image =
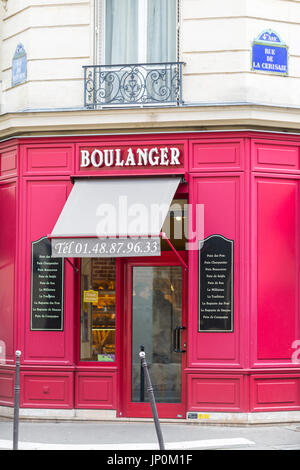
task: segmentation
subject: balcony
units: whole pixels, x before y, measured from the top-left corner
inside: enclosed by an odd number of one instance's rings
[[[156,63],[88,66],[83,66],[84,72],[84,107],[88,109],[100,109],[103,107],[119,107],[164,105],[173,106],[178,106],[182,104],[182,62],[169,62],[167,63]]]

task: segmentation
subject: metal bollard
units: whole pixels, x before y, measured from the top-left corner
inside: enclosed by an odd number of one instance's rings
[[[145,400],[144,380],[144,368],[141,361],[140,370],[140,402],[144,402]],[[141,352],[142,351],[144,351],[144,347],[142,344],[140,347]]]
[[[14,413],[13,434],[13,450],[18,450],[18,442],[19,420],[19,407],[20,385],[20,361],[21,351],[18,350],[15,352],[16,356],[16,362],[15,383],[14,390],[15,394],[14,399]]]
[[[151,382],[150,376],[148,370],[147,363],[145,357],[145,351],[141,349],[139,355],[141,359],[141,363],[145,373],[145,376],[147,385],[147,389],[150,401],[153,416],[157,435],[158,439],[159,445],[160,450],[165,450],[165,448],[162,434],[158,417],[157,411],[154,394],[153,388]]]

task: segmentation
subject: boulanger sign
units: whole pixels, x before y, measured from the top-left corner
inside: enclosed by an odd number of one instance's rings
[[[144,146],[140,147],[136,146],[127,147],[109,148],[88,147],[80,149],[80,169],[85,170],[89,169],[112,170],[154,168],[183,168],[183,145],[176,146],[156,145],[151,146]]]

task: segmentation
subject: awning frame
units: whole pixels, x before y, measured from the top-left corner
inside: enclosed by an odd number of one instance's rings
[[[75,213],[81,210],[81,202],[87,200],[89,203],[89,198],[91,198],[91,189],[95,189],[99,197],[104,190],[103,205],[110,203],[110,197],[112,204],[116,203],[115,196],[116,192],[111,194],[107,190],[108,196],[105,192],[105,186],[99,191],[99,186],[98,182],[95,182],[95,178],[90,178],[93,181],[92,186],[83,181],[89,178],[78,178],[78,185],[75,189],[75,184],[57,221],[51,234],[47,236],[49,240],[53,240],[57,239],[59,244],[59,239],[72,240],[86,239],[91,241],[85,245],[85,255],[92,252],[87,250],[88,244],[93,245],[92,239],[99,241],[103,240],[123,238],[128,239],[150,239],[148,238],[164,239],[170,247],[186,270],[188,269],[187,265],[166,235],[166,233],[161,231],[161,226],[156,226],[163,223],[154,217],[154,224],[150,229],[148,233],[149,226],[146,218],[142,232],[148,232],[147,234],[136,233],[136,228],[128,231],[127,225],[121,225],[122,229],[117,229],[115,234],[111,233],[114,231],[110,227],[106,234],[101,235],[91,226],[89,217],[82,223],[86,222],[85,228],[85,233],[78,229],[77,224],[73,225],[69,221],[78,214]],[[161,200],[159,197],[160,192],[164,199],[167,199],[168,204],[170,204],[170,193],[175,192],[175,187],[171,180],[170,175],[166,176],[166,186],[164,187],[162,193],[161,185],[157,185],[160,178],[155,177],[156,198],[153,199],[155,205]],[[52,256],[57,257],[55,256],[66,258],[68,262],[77,273],[80,270],[69,260],[78,257],[82,258],[81,252],[76,250],[77,257],[72,255],[75,255],[70,248],[73,243],[71,241],[69,250],[61,252],[61,246],[58,253],[56,248]],[[121,180],[123,185],[124,196],[131,198],[131,202],[135,202],[132,187],[131,177],[126,178]],[[173,175],[176,179],[176,191],[178,188],[179,184],[185,181],[186,183],[185,175]],[[146,177],[141,179],[141,183],[149,189],[149,182],[153,178]],[[159,256],[161,251],[155,253],[156,249],[146,256]],[[143,195],[141,203],[145,203],[147,209],[149,202]],[[132,255],[122,250],[122,257],[129,257]],[[93,201],[90,205],[91,211],[93,211]],[[114,178],[112,179],[118,181],[120,178]],[[86,210],[82,212],[86,215]],[[78,216],[74,220],[78,221]],[[106,182],[110,179],[105,178]],[[166,214],[162,215],[165,219]],[[90,216],[89,212],[86,216]],[[116,257],[118,257],[119,251],[118,252]],[[125,208],[127,211],[127,204]],[[66,220],[67,224],[63,221]],[[74,212],[74,207],[76,208]]]
[[[185,269],[187,271],[188,271],[188,267],[187,265],[179,253],[168,238],[165,232],[161,232],[160,235],[161,237],[165,239],[175,254],[178,258],[181,263]]]
[[[182,179],[179,175],[168,176],[151,178],[147,176],[140,178],[127,177],[122,179],[116,178],[78,178],[73,187],[57,220],[51,233],[52,238],[75,238],[79,236],[86,238],[92,237],[97,238],[115,236],[138,236],[144,233],[147,237],[153,235],[159,236],[162,225],[161,221],[165,218],[166,204],[170,205],[173,192],[175,194]],[[133,204],[133,212],[130,216],[139,216],[138,224],[140,228],[138,231],[136,223],[132,220],[133,225],[128,225],[124,215]],[[110,206],[114,206],[113,219],[109,219],[107,213]],[[156,218],[151,215],[156,206],[160,207]],[[146,211],[140,216],[141,209],[134,206],[145,205]],[[136,199],[136,191],[140,192],[139,200]],[[96,220],[99,215],[101,220]],[[116,190],[116,184],[120,190]],[[81,219],[82,223],[77,222]]]

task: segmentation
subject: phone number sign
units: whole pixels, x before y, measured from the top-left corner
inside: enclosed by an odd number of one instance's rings
[[[264,30],[252,44],[252,70],[257,71],[271,73],[281,75],[288,75],[288,48],[284,42],[280,38],[278,34],[271,30]]]
[[[59,239],[51,239],[52,251],[52,257],[83,257],[113,257],[156,256],[160,256],[161,251],[160,246],[160,237],[154,237],[152,238],[109,238],[105,239],[93,238]]]

